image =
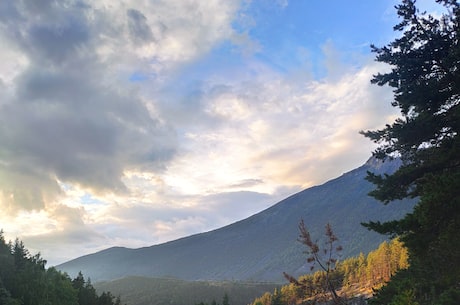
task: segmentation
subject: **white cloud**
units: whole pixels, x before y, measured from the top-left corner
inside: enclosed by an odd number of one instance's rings
[[[359,59],[360,66],[353,67],[340,61],[340,54],[329,41],[323,48],[328,75],[322,80],[313,80],[308,56],[301,56],[304,60],[300,68],[282,73],[254,55],[263,51],[249,32],[256,24],[239,10],[239,1],[178,1],[40,1],[41,6],[32,1],[16,1],[0,8],[0,40],[5,43],[0,49],[0,206],[0,220],[8,238],[21,237],[32,250],[39,250],[54,264],[75,256],[113,246],[140,247],[219,227],[255,213],[302,188],[323,182],[364,162],[370,155],[372,144],[358,134],[359,130],[382,126],[394,112],[389,105],[390,91],[370,85],[369,78],[383,67]],[[224,42],[232,44],[243,56],[236,62],[206,62],[207,56]],[[240,33],[231,28],[235,19],[244,27]],[[299,52],[308,55],[309,51],[299,47]],[[283,8],[288,1],[278,1]]]
[[[373,144],[359,134],[359,130],[376,128],[390,121],[395,112],[391,107],[389,102],[391,91],[370,84],[370,77],[385,67],[370,62],[360,68],[349,67],[339,76],[335,73],[320,81],[313,81],[307,77],[294,80],[288,76],[264,69],[250,79],[240,76],[238,81],[227,82],[225,86],[221,83],[207,84],[203,90],[201,100],[209,116],[218,117],[221,124],[210,126],[204,125],[185,135],[181,142],[189,153],[179,155],[176,163],[169,167],[166,176],[170,184],[177,181],[177,188],[189,193],[222,191],[225,185],[231,185],[232,181],[243,181],[249,179],[257,179],[264,182],[247,188],[248,190],[271,193],[280,185],[288,185],[292,187],[304,187],[323,182],[336,174],[350,169],[350,164],[357,166],[361,164],[369,157]]]
[[[20,205],[25,208],[43,208],[45,202],[59,194],[56,179],[91,189],[95,192],[127,192],[122,179],[125,171],[139,169],[160,170],[176,151],[174,133],[169,124],[150,113],[156,106],[140,96],[128,79],[134,73],[161,74],[173,73],[176,66],[208,52],[218,42],[232,36],[231,19],[238,6],[237,2],[205,1],[185,1],[150,2],[141,1],[103,2],[45,1],[39,6],[23,0],[2,7],[0,34],[5,43],[0,54],[2,63],[0,68],[2,105],[0,142],[4,148],[1,156],[0,175],[4,197],[12,201],[8,206]],[[30,182],[24,184],[26,177]],[[36,183],[35,190],[30,189]]]

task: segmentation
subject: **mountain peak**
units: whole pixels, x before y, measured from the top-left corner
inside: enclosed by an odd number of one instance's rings
[[[392,158],[394,159],[387,158],[383,160],[379,159],[374,156],[371,156],[366,162],[364,166],[368,167],[368,170],[374,173],[375,174],[391,174],[395,172],[402,164],[402,160],[399,158]]]

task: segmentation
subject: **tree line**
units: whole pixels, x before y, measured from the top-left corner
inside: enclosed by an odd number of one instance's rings
[[[0,304],[5,305],[34,305],[38,304],[45,305],[121,305],[120,298],[114,296],[109,292],[104,292],[98,296],[95,289],[92,285],[90,279],[85,280],[81,271],[76,278],[72,279],[65,273],[59,271],[53,267],[49,268],[44,268],[47,262],[42,258],[40,254],[31,255],[22,242],[18,238],[13,242],[6,242],[3,231],[0,231]]]
[[[337,261],[335,266],[328,275],[339,295],[345,299],[360,295],[370,296],[375,289],[378,289],[388,282],[393,275],[399,270],[408,268],[408,254],[407,250],[399,239],[394,239],[389,242],[385,241],[375,250],[366,255],[362,253],[359,256],[346,259],[342,261]],[[276,289],[271,293],[268,292],[253,301],[251,305],[283,305],[298,304],[319,301],[326,301],[330,299],[329,292],[329,287],[326,281],[326,271],[319,270],[311,274],[303,275],[289,284]]]
[[[222,300],[222,305],[230,305],[229,301],[229,297],[228,294],[225,293]],[[210,304],[211,305],[221,305],[215,300],[213,300]],[[201,303],[197,303],[194,305],[209,305],[209,304],[204,302],[199,302]]]

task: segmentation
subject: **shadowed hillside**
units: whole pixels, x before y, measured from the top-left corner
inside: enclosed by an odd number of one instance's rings
[[[225,295],[229,296],[231,305],[246,305],[259,296],[267,292],[270,292],[279,286],[274,284],[262,283],[236,282],[216,282],[186,281],[168,278],[150,278],[133,276],[108,282],[101,282],[94,285],[98,291],[105,291],[110,290],[113,294],[122,296],[122,301],[130,305],[162,305],[166,304],[183,305],[191,305],[203,302],[211,305],[214,300],[220,304]]]
[[[397,161],[381,163],[371,158],[366,164],[324,184],[307,189],[292,196],[253,216],[225,227],[212,231],[145,248],[131,249],[116,247],[78,258],[56,267],[74,276],[80,270],[94,281],[110,280],[127,276],[170,277],[187,280],[231,280],[283,282],[283,270],[295,276],[308,272],[300,244],[296,241],[299,221],[302,217],[313,236],[321,236],[326,223],[330,223],[344,247],[343,257],[355,256],[362,252],[366,253],[374,249],[383,241],[383,237],[362,227],[359,223],[371,220],[383,220],[400,218],[412,208],[412,202],[395,202],[391,205],[398,205],[398,210],[385,206],[366,195],[372,189],[372,185],[364,179],[368,170],[375,172],[392,172],[400,165]]]

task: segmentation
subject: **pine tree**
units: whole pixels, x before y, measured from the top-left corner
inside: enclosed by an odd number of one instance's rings
[[[42,258],[40,254],[30,255],[23,242],[18,239],[15,240],[14,244],[5,242],[3,231],[0,229],[0,305],[33,305],[37,304],[56,305],[121,305],[120,299],[115,297],[109,292],[103,292],[101,296],[98,296],[89,279],[86,282],[81,271],[74,280],[71,280],[68,275],[59,271],[54,268],[45,269],[46,260]]]
[[[229,305],[229,297],[227,293],[225,293],[223,299],[222,304],[225,305]]]
[[[280,294],[278,290],[279,289],[275,289],[271,299],[271,301],[270,305],[283,305],[282,298],[281,292]]]
[[[443,298],[444,293],[449,294],[453,291],[459,291],[460,265],[460,197],[460,142],[459,138],[460,126],[460,47],[459,43],[460,25],[460,5],[454,0],[435,0],[446,9],[440,19],[418,11],[414,0],[402,0],[401,4],[396,6],[401,22],[393,28],[402,33],[401,37],[381,48],[372,46],[373,51],[377,54],[376,60],[391,65],[391,72],[375,75],[372,82],[381,86],[387,85],[393,88],[394,96],[393,106],[400,108],[402,117],[381,130],[361,132],[380,145],[374,153],[376,157],[383,160],[394,157],[400,157],[403,164],[394,174],[382,176],[369,173],[368,179],[378,187],[370,194],[386,204],[396,199],[417,198],[418,202],[413,211],[400,220],[396,220],[384,223],[372,222],[365,225],[369,228],[384,234],[401,236],[401,240],[408,248],[410,260],[410,268],[405,274],[410,275],[414,291],[400,292],[412,296],[419,304],[434,304]]]

